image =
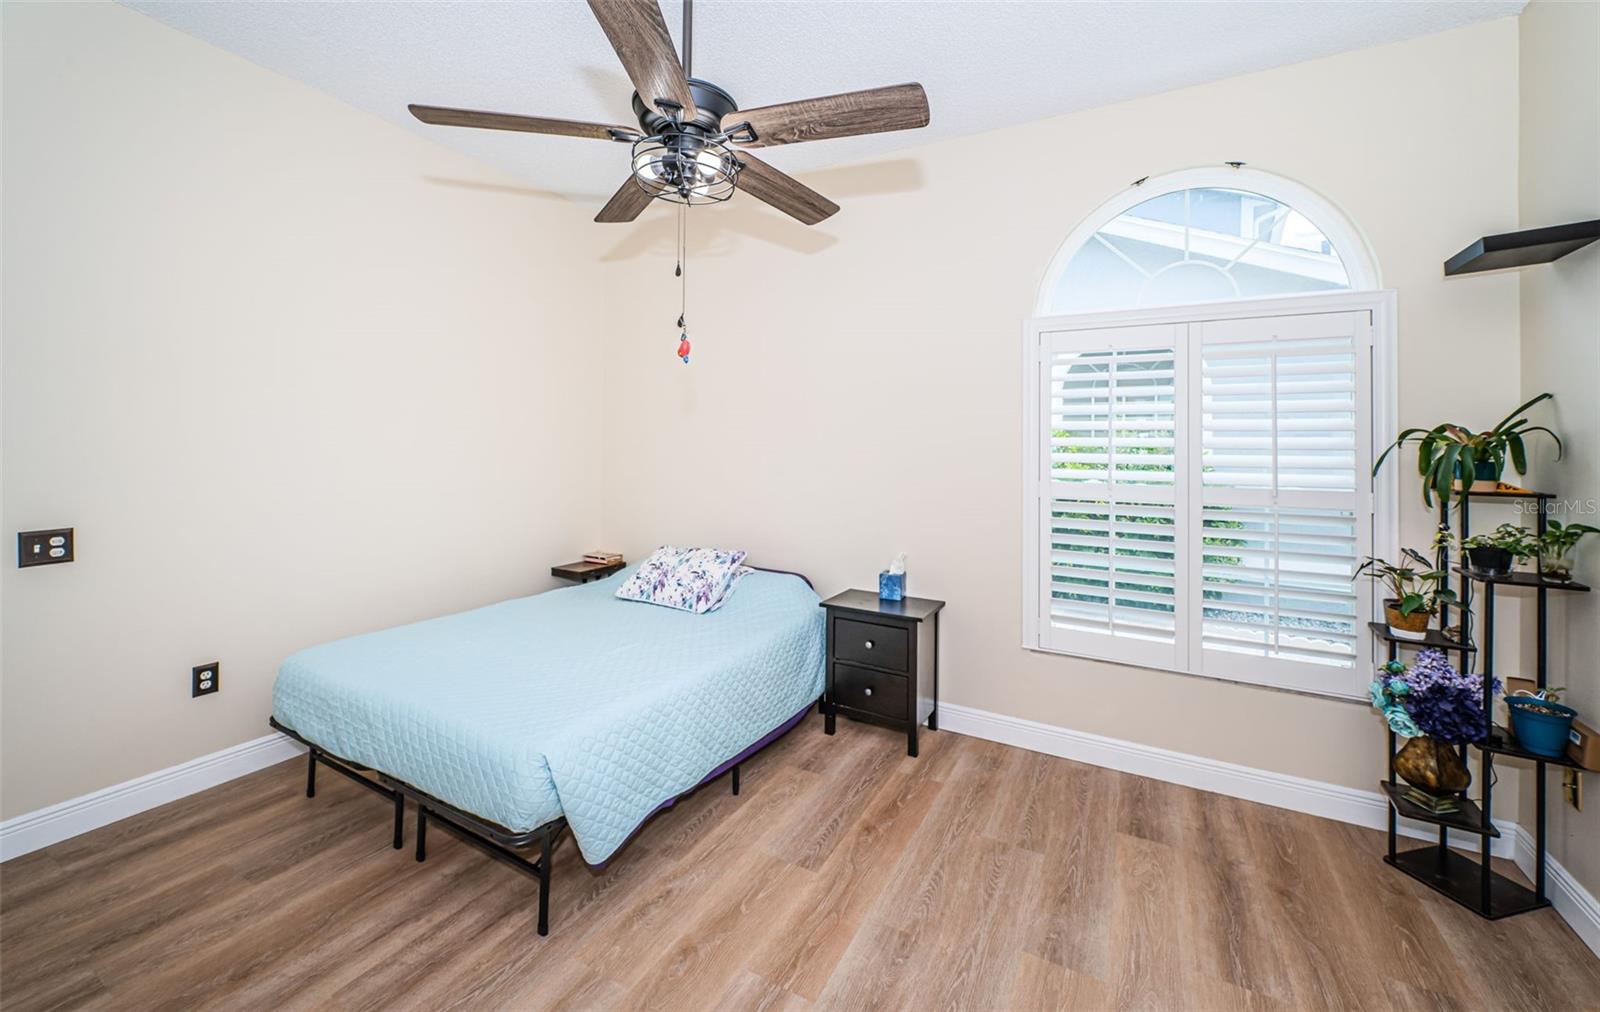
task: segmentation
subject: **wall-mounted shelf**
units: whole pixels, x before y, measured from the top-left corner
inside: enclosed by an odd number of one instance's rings
[[[1600,219],[1533,229],[1482,237],[1444,262],[1444,275],[1450,276],[1483,271],[1522,267],[1554,261],[1600,238]]]

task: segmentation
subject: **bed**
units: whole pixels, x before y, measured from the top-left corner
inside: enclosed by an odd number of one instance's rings
[[[418,804],[418,860],[422,860],[428,818],[469,837],[540,877],[542,934],[551,848],[569,828],[585,862],[601,868],[655,811],[737,764],[801,720],[823,691],[824,617],[809,582],[795,574],[758,570],[746,576],[719,610],[700,615],[614,598],[633,566],[607,579],[313,647],[285,660],[274,687],[272,724],[311,747],[307,795],[311,795],[318,761],[375,788],[395,801],[397,848],[405,797]],[[541,862],[525,861],[514,848],[542,843]]]

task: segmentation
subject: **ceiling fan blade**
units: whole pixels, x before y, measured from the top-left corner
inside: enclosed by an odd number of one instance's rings
[[[588,0],[591,9],[608,38],[641,99],[664,115],[671,116],[670,111],[659,106],[664,99],[681,107],[680,117],[686,122],[698,115],[684,72],[656,0]]]
[[[633,221],[654,198],[647,192],[630,176],[595,217],[595,222],[606,223],[616,223]]]
[[[743,166],[737,177],[737,189],[748,193],[808,225],[815,225],[838,211],[839,206],[790,176],[749,154],[741,151],[736,155]]]
[[[606,140],[638,139],[639,131],[631,128],[584,122],[410,104],[407,109],[419,120],[427,124],[515,131]]]
[[[849,136],[920,128],[929,124],[930,114],[926,96],[921,84],[911,83],[815,98],[732,112],[722,117],[721,126],[726,132],[748,122],[755,135],[753,140],[738,142],[747,147],[759,147]]]

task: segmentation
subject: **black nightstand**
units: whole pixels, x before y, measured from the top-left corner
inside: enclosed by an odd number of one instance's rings
[[[929,730],[937,730],[938,617],[943,601],[908,597],[898,602],[882,601],[874,591],[849,590],[820,603],[827,611],[827,682],[823,708],[826,734],[834,734],[836,714],[904,729],[907,735],[907,755],[918,756],[918,727],[925,722]]]
[[[573,581],[582,584],[607,577],[625,568],[626,562],[603,564],[580,561],[552,567],[551,576]]]

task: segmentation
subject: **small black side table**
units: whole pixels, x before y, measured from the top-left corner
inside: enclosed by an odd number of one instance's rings
[[[938,616],[944,601],[909,597],[897,602],[882,601],[873,591],[849,590],[820,603],[827,611],[827,682],[823,705],[826,734],[834,735],[836,714],[886,725],[906,731],[908,756],[918,756],[918,727],[925,722],[929,730],[937,730]]]
[[[607,577],[625,568],[626,562],[604,564],[580,561],[552,567],[551,576],[573,581],[582,584]]]

